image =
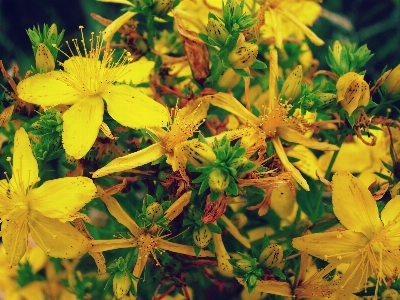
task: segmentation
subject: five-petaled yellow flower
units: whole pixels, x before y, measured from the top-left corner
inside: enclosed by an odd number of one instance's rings
[[[117,62],[113,61],[113,51],[108,47],[102,52],[103,41],[98,35],[95,39],[93,33],[90,42],[90,49],[87,50],[82,33],[83,54],[81,53],[77,40],[72,40],[78,54],[74,56],[70,47],[72,57],[62,63],[64,70],[50,72],[43,74],[37,74],[22,81],[18,85],[17,89],[19,97],[28,102],[44,106],[54,106],[60,104],[73,105],[63,114],[63,129],[62,138],[66,153],[77,159],[82,158],[91,148],[98,134],[103,119],[104,107],[103,98],[107,104],[107,110],[111,117],[122,125],[134,128],[140,128],[148,126],[166,126],[169,119],[169,113],[166,108],[138,90],[127,84],[114,84],[123,82],[137,84],[147,77],[155,62],[141,61],[125,64],[131,58],[125,53]]]
[[[187,159],[190,151],[188,148],[189,139],[206,118],[209,105],[210,95],[190,101],[184,108],[176,110],[173,122],[169,127],[169,131],[160,128],[154,127],[147,128],[147,130],[153,133],[160,141],[148,147],[136,152],[113,160],[109,164],[93,173],[93,178],[101,177],[114,172],[119,172],[138,167],[151,162],[155,161],[164,155],[167,157],[167,161],[172,167],[173,171],[179,171],[184,179],[188,180],[185,172]]]
[[[338,146],[310,139],[303,135],[303,125],[306,125],[304,120],[293,117],[288,115],[290,105],[280,103],[277,90],[277,77],[278,67],[276,50],[271,50],[270,67],[269,98],[269,105],[266,112],[258,117],[245,108],[241,103],[232,96],[228,94],[221,93],[211,96],[210,104],[220,107],[242,119],[247,126],[255,128],[255,134],[242,138],[242,145],[248,149],[253,148],[256,150],[261,147],[265,146],[265,139],[269,138],[273,144],[276,152],[284,167],[291,172],[293,177],[304,189],[309,190],[307,182],[298,170],[289,162],[280,139],[282,138],[289,142],[301,144],[313,149],[322,150],[338,150]]]
[[[12,178],[0,180],[0,211],[1,233],[8,262],[13,266],[18,264],[28,248],[28,239],[29,233],[35,242],[48,254],[53,257],[68,258],[80,257],[88,251],[90,245],[85,237],[68,222],[76,218],[77,211],[90,201],[96,192],[96,188],[91,179],[84,177],[68,177],[46,181],[39,188],[34,185],[39,182],[38,164],[32,152],[28,136],[25,130],[21,128],[16,132],[14,142],[14,151],[12,165]]]
[[[337,292],[337,299],[349,299],[351,294],[364,288],[370,275],[377,279],[377,287],[385,282],[385,276],[393,278],[398,277],[398,269],[400,265],[400,196],[395,196],[384,208],[379,215],[378,208],[374,199],[367,187],[363,185],[361,181],[347,172],[339,172],[334,175],[332,185],[332,200],[334,213],[341,223],[347,229],[312,234],[293,239],[293,247],[327,261],[334,267],[342,263],[351,263],[342,277]]]

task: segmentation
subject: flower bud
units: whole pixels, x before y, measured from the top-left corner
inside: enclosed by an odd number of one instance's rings
[[[184,153],[185,152],[186,156],[191,164],[192,164],[196,167],[200,167],[207,166],[211,165],[216,159],[216,155],[213,150],[210,146],[197,140],[191,140],[187,142],[186,142],[183,148]]]
[[[239,19],[237,23],[239,26],[241,30],[249,29],[251,27],[256,23],[259,21],[256,19],[251,18],[251,16],[249,15],[244,15]]]
[[[225,172],[218,168],[214,168],[209,175],[208,180],[209,185],[211,190],[215,191],[216,192],[224,192],[227,187],[228,187],[229,183],[229,175]]]
[[[55,23],[53,23],[50,27],[48,31],[47,32],[46,41],[47,45],[49,45],[56,44],[58,39],[58,34],[57,27]]]
[[[123,271],[119,271],[114,275],[113,282],[113,288],[114,296],[118,299],[122,299],[129,291],[132,281],[128,273]]]
[[[232,68],[237,69],[243,69],[252,65],[256,59],[258,52],[258,45],[252,43],[246,42],[239,44],[230,52],[228,56],[228,60],[232,67]]]
[[[368,84],[362,79],[365,77],[354,72],[348,72],[339,78],[336,84],[337,92],[337,101],[348,113],[350,115],[360,106],[364,106],[368,105],[370,97],[370,93]]]
[[[389,96],[389,98],[393,98],[397,96],[400,96],[400,64],[392,70],[388,76],[385,81],[386,85],[387,93]]]
[[[341,44],[337,39],[334,43],[332,51],[333,57],[337,65],[340,66],[341,64],[341,55],[343,47],[342,46]]]
[[[229,35],[229,33],[225,26],[225,25],[222,21],[211,18],[209,18],[208,21],[207,26],[207,30],[208,36],[218,43],[222,45],[224,45]]]
[[[252,270],[253,268],[253,264],[251,260],[244,258],[237,260],[236,263],[236,267],[246,272],[248,272]]]
[[[172,9],[174,1],[172,0],[155,0],[153,3],[153,5],[152,10],[155,15],[162,17],[166,15]]]
[[[400,295],[398,291],[394,289],[387,289],[382,293],[381,298],[383,300],[398,300],[400,299]]]
[[[201,219],[201,218],[203,214],[202,210],[193,204],[192,203],[189,207],[188,212],[188,218],[194,221]]]
[[[146,211],[146,217],[152,221],[153,222],[157,221],[159,219],[163,216],[164,212],[162,207],[158,202],[154,202],[147,206]]]
[[[34,30],[30,29],[27,30],[27,33],[30,39],[33,46],[38,46],[41,42],[41,38],[39,30],[38,32],[34,27]]]
[[[260,265],[267,268],[271,268],[275,267],[282,261],[283,257],[283,249],[280,245],[276,244],[271,244],[265,248],[260,255],[259,259]]]
[[[209,243],[212,237],[212,233],[210,229],[209,229],[207,225],[203,224],[203,225],[195,230],[194,230],[193,234],[193,238],[194,242],[199,248],[203,248],[207,246]]]
[[[55,68],[55,64],[54,59],[50,51],[46,45],[42,43],[39,43],[35,58],[36,62],[36,68],[39,73],[46,73],[54,70]]]
[[[232,167],[236,169],[238,169],[247,165],[249,161],[247,157],[243,156],[233,159],[230,165]]]
[[[301,92],[301,85],[303,77],[303,73],[302,66],[298,65],[291,73],[287,78],[284,83],[281,90],[281,95],[285,95],[288,100],[291,101],[295,100],[300,94]]]

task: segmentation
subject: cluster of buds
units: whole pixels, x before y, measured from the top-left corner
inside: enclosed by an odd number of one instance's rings
[[[129,270],[133,265],[137,258],[137,250],[134,250],[134,253],[132,252],[129,253],[126,259],[120,257],[113,262],[110,267],[107,268],[107,270],[110,275],[105,288],[106,290],[112,283],[114,295],[116,299],[122,299],[130,292],[133,296],[137,295],[134,285],[132,284],[132,280],[138,280]]]
[[[193,181],[193,183],[201,183],[199,194],[203,194],[209,187],[211,191],[210,196],[210,201],[214,202],[223,194],[235,196],[238,194],[238,188],[236,183],[238,179],[238,177],[251,171],[256,165],[256,164],[245,157],[246,150],[240,146],[238,141],[232,148],[229,141],[225,136],[220,141],[215,140],[212,150],[215,154],[216,158],[210,165],[195,169],[196,172],[203,172],[200,176]],[[212,148],[205,144],[210,149]]]
[[[253,18],[247,13],[244,12],[244,5],[245,1],[243,0],[239,3],[235,0],[228,0],[224,5],[224,2],[222,7],[223,13],[223,18],[226,26],[229,32],[241,32],[248,29],[257,23],[257,19]]]
[[[36,71],[39,73],[44,73],[52,71],[55,69],[55,63],[59,46],[64,35],[64,29],[59,34],[58,32],[56,24],[53,23],[49,28],[46,23],[43,27],[43,32],[40,31],[40,27],[26,30],[31,41],[36,63]]]
[[[333,49],[329,47],[327,62],[332,71],[339,76],[341,76],[349,72],[353,72],[359,68],[363,67],[372,57],[371,51],[364,45],[358,48],[353,44],[346,44],[342,45],[338,40],[334,42]]]

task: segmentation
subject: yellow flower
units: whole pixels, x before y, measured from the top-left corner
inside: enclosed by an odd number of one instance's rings
[[[354,72],[348,72],[339,78],[336,84],[337,92],[337,100],[348,113],[350,115],[360,106],[367,106],[370,98],[370,92],[368,84],[362,79],[365,77]]]
[[[162,252],[166,250],[178,253],[192,256],[196,256],[193,246],[189,246],[168,241],[163,239],[166,235],[162,236],[162,230],[159,226],[154,224],[151,228],[142,228],[128,215],[115,198],[106,194],[99,186],[98,191],[103,194],[100,197],[107,207],[111,215],[115,217],[118,222],[127,227],[133,237],[128,239],[102,240],[95,240],[91,241],[93,245],[91,252],[99,252],[123,248],[139,247],[138,259],[132,272],[133,275],[140,278],[148,259],[149,255],[152,254],[155,260],[157,265],[159,265],[156,255],[156,250]],[[192,192],[188,191],[175,201],[165,212],[164,217],[168,219],[168,223],[175,219],[179,215],[181,214],[184,208],[190,201]],[[201,250],[196,257],[213,257],[214,255],[209,250]],[[137,291],[138,281],[131,281]]]
[[[107,104],[107,110],[111,117],[122,125],[134,128],[139,128],[147,126],[165,126],[169,119],[168,110],[163,106],[136,89],[126,84],[113,85],[114,83],[129,82],[137,84],[147,77],[155,62],[141,61],[125,64],[129,60],[129,56],[123,56],[116,62],[112,61],[113,51],[107,47],[103,54],[101,50],[103,42],[100,37],[92,36],[89,51],[86,47],[82,32],[82,41],[84,48],[84,54],[80,51],[77,40],[72,40],[78,54],[74,56],[71,49],[71,57],[62,64],[64,71],[54,71],[43,74],[38,74],[21,81],[17,87],[19,97],[27,102],[45,106],[54,106],[60,104],[73,104],[63,115],[63,128],[62,139],[67,154],[77,159],[82,158],[91,148],[98,134],[103,118],[104,109],[103,98]]]
[[[138,167],[156,160],[165,155],[167,156],[167,161],[172,167],[173,171],[179,171],[184,179],[188,178],[185,172],[186,167],[187,157],[190,153],[190,149],[187,144],[191,141],[187,141],[202,122],[207,115],[209,105],[208,100],[210,96],[206,96],[189,102],[185,107],[176,111],[174,120],[167,131],[163,129],[154,127],[146,129],[155,135],[160,141],[140,151],[112,160],[109,164],[93,173],[93,178],[101,177],[114,172],[119,172]]]
[[[28,246],[28,239],[29,233],[38,246],[49,255],[55,257],[68,258],[79,257],[86,253],[89,247],[87,239],[83,236],[71,225],[66,222],[75,219],[74,214],[93,198],[96,188],[91,179],[84,177],[69,177],[47,181],[37,188],[33,187],[39,181],[38,174],[38,165],[30,147],[29,139],[25,130],[21,128],[16,132],[14,142],[14,150],[11,179],[0,180],[0,206],[1,232],[8,262],[13,266],[19,262],[27,250]]]
[[[292,116],[288,116],[288,112],[291,106],[287,104],[280,104],[277,92],[277,74],[278,70],[277,57],[277,51],[271,50],[270,71],[269,98],[269,106],[261,116],[257,117],[249,111],[237,100],[232,95],[221,93],[211,96],[210,104],[220,107],[242,119],[245,124],[255,129],[255,133],[242,138],[242,145],[249,149],[252,147],[256,150],[265,145],[265,139],[269,138],[272,142],[275,148],[276,152],[285,168],[292,173],[293,178],[305,189],[309,191],[309,187],[306,181],[297,169],[289,162],[280,139],[282,138],[289,142],[301,144],[313,149],[322,150],[338,150],[337,146],[326,143],[313,140],[304,136],[302,127],[306,121]]]
[[[363,289],[369,277],[373,275],[377,280],[377,287],[385,282],[385,276],[392,277],[397,275],[397,271],[400,264],[400,252],[399,248],[400,234],[400,196],[395,197],[387,203],[380,215],[375,201],[367,187],[363,185],[361,181],[347,172],[339,172],[334,175],[332,185],[332,200],[334,213],[341,223],[348,230],[337,230],[328,232],[311,234],[293,239],[293,247],[327,261],[334,267],[342,263],[351,263],[341,278],[337,292],[338,299],[348,299],[352,293]]]
[[[268,5],[265,13],[265,24],[261,28],[262,37],[268,37],[272,36],[275,37],[275,44],[278,48],[282,48],[282,43],[284,38],[296,37],[302,39],[306,36],[310,39],[311,42],[318,46],[323,45],[324,41],[319,38],[315,33],[310,30],[307,26],[311,26],[319,16],[321,12],[321,5],[315,1],[304,0],[300,1],[296,0],[269,0],[265,2]]]
[[[396,97],[400,95],[400,64],[394,68],[390,73],[388,77],[387,77],[385,81],[387,89],[387,92],[390,98],[392,98]]]

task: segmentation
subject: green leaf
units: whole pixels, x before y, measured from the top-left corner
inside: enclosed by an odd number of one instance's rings
[[[256,59],[252,65],[251,64],[250,68],[255,69],[263,69],[267,68],[267,65],[263,62],[259,60]]]
[[[277,267],[273,267],[271,270],[272,274],[278,277],[279,279],[284,280],[286,279],[286,277],[284,273]]]
[[[211,230],[210,231],[217,234],[221,234],[222,232],[222,231],[219,226],[209,223],[208,225],[207,223],[207,227]]]
[[[270,241],[268,236],[265,234],[264,234],[263,238],[262,249],[264,249],[268,246],[270,245]]]
[[[217,201],[220,196],[221,196],[222,192],[218,192],[211,190],[210,197],[210,201],[213,202]]]

